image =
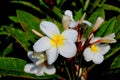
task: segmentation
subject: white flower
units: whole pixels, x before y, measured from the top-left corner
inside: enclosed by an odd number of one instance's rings
[[[43,76],[44,74],[45,73],[50,75],[55,73],[56,71],[55,67],[52,65],[47,65],[43,64],[46,59],[45,55],[43,54],[45,53],[40,54],[39,52],[36,56],[36,53],[34,56],[34,52],[30,51],[28,53],[28,57],[30,58],[33,63],[26,64],[24,68],[24,71],[28,73],[35,74],[37,76]],[[33,57],[34,57],[34,58],[33,59]],[[37,63],[37,64],[36,65],[36,63]]]
[[[109,51],[110,47],[108,44],[93,44],[95,45],[91,45],[91,46],[86,48],[83,53],[84,59],[88,62],[92,60],[95,64],[99,64],[103,62],[104,58],[104,56],[103,55],[107,53]]]
[[[47,58],[48,60],[48,64],[52,64],[57,59],[58,55],[59,54],[67,58],[71,58],[71,57],[75,56],[77,50],[76,47],[75,42],[77,38],[78,33],[76,33],[78,32],[72,29],[68,29],[64,31],[60,34],[60,32],[56,25],[54,23],[47,21],[43,21],[42,23],[41,21],[40,28],[42,31],[43,32],[47,35],[41,38],[37,41],[35,43],[33,46],[33,49],[37,52],[41,52],[46,51]]]
[[[79,23],[79,21],[75,21],[73,18],[73,16],[72,11],[68,10],[66,10],[64,14],[65,16],[69,16],[69,19],[66,20],[69,20],[70,18],[69,27],[71,28],[75,28]],[[90,26],[92,26],[92,25],[89,21],[83,20],[83,22],[81,22]],[[63,21],[66,22],[68,21]],[[63,17],[64,19],[64,16]]]

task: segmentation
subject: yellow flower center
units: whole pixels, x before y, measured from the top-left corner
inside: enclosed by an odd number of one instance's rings
[[[53,34],[52,40],[51,38],[50,42],[54,47],[62,46],[64,43],[64,36],[63,35],[59,35],[55,34],[54,36]]]
[[[91,51],[95,53],[97,53],[99,51],[99,47],[95,45],[92,45],[91,47]]]

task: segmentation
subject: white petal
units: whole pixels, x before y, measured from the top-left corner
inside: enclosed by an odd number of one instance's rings
[[[55,65],[47,65],[45,71],[45,73],[50,74],[48,75],[55,74],[56,70],[57,69],[53,66]]]
[[[93,24],[86,20],[85,19],[82,23],[86,24],[91,27],[93,27]]]
[[[34,51],[37,52],[41,52],[47,50],[50,46],[51,48],[50,42],[49,44],[50,39],[47,37],[43,37],[41,38],[37,41],[35,43],[33,46]]]
[[[51,37],[55,34],[60,34],[58,27],[53,23],[48,21],[43,21],[42,23],[41,21],[40,28],[47,36]]]
[[[33,52],[34,51],[29,51],[27,54],[29,59],[33,62],[39,61],[38,60],[37,58],[32,58]]]
[[[89,47],[85,49],[83,53],[83,54],[85,61],[89,62],[90,61],[93,59],[94,53],[92,53]]]
[[[34,75],[39,76],[44,76],[44,73],[46,68],[43,64],[43,66],[39,65],[38,70],[37,68],[37,73]]]
[[[69,27],[70,21],[70,17],[68,16],[63,15],[62,22],[62,23],[64,30],[68,29]]]
[[[54,47],[49,48],[46,52],[47,60],[48,60],[48,64],[51,64],[55,62],[58,56],[58,53],[56,48]]]
[[[103,62],[104,58],[103,55],[99,54],[95,54],[93,60],[93,61],[95,64],[99,64]]]
[[[74,21],[70,21],[70,23],[69,27],[71,28],[75,28],[78,24],[78,22]]]
[[[73,22],[73,16],[72,11],[68,10],[66,10],[65,13],[65,15],[70,17]]]
[[[101,37],[94,37],[96,38],[93,37],[90,41],[90,43],[93,43],[101,39]]]
[[[74,43],[77,39],[78,33],[76,33],[78,32],[72,29],[68,29],[66,30],[61,34],[64,36],[66,40],[72,40]]]
[[[61,55],[64,57],[69,58],[73,57],[74,55],[75,57],[76,51],[77,51],[76,46],[73,42],[66,40],[65,41],[65,42],[63,46],[59,47],[58,46],[58,51],[60,54]]]
[[[28,73],[36,74],[37,72],[38,66],[34,65],[36,64],[30,63],[32,64],[26,64],[24,68],[24,71]]]
[[[107,53],[110,49],[110,45],[106,44],[100,44],[99,46],[98,44],[100,51],[99,49],[99,53],[103,55]]]

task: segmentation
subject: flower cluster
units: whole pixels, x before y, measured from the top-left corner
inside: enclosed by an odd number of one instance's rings
[[[93,63],[98,64],[102,63],[104,59],[104,55],[110,50],[110,45],[107,43],[114,43],[117,41],[114,39],[116,34],[112,33],[103,37],[96,37],[94,36],[94,32],[98,30],[102,23],[103,23],[104,19],[100,17],[97,18],[95,23],[93,24],[86,20],[84,20],[85,14],[84,14],[80,20],[76,21],[73,18],[72,12],[70,10],[66,10],[64,15],[63,16],[62,21],[63,29],[64,29],[61,33],[57,26],[53,23],[48,21],[42,21],[40,24],[40,30],[45,34],[43,35],[34,30],[32,30],[33,32],[39,36],[40,36],[40,39],[36,41],[34,45],[33,46],[33,51],[28,52],[28,57],[34,62],[26,65],[24,71],[30,73],[35,74],[38,76],[42,76],[45,74],[43,73],[50,74],[54,74],[56,71],[55,66],[54,68],[53,64],[57,59],[59,55],[60,55],[66,58],[70,58],[70,59],[74,57],[74,62],[76,58],[79,58],[80,61],[81,56],[85,58],[83,59],[88,62],[91,61],[93,61]],[[91,30],[89,34],[88,33],[86,38],[85,36],[87,29],[86,27],[85,29],[83,24],[87,25],[87,26],[91,27]]]

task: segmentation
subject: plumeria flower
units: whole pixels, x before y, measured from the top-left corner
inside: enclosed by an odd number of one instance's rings
[[[63,19],[64,21],[63,22],[66,22],[65,20],[69,20],[70,22],[69,22],[69,26],[70,28],[75,28],[79,24],[79,21],[76,21],[73,19],[73,14],[72,14],[72,11],[68,10],[65,11],[63,18],[65,17],[67,18],[66,16],[68,16],[68,19]],[[92,26],[92,24],[89,22],[85,20],[83,20],[83,22],[81,22],[90,26]],[[67,22],[68,22],[68,21]]]
[[[37,41],[35,43],[33,46],[33,49],[37,52],[41,52],[46,51],[46,55],[48,60],[48,64],[52,64],[57,59],[58,55],[59,54],[63,56],[63,57],[70,58],[74,56],[75,56],[77,50],[76,47],[75,42],[77,38],[78,33],[76,33],[78,32],[72,29],[68,29],[64,31],[60,34],[60,32],[58,28],[54,23],[47,21],[43,21],[42,23],[41,21],[40,28],[42,31],[43,32],[47,35],[41,38]]]
[[[95,64],[99,64],[103,62],[104,58],[104,56],[103,55],[107,53],[109,51],[110,47],[108,44],[93,44],[95,45],[91,45],[91,46],[86,48],[83,53],[84,59],[88,62],[92,60]]]
[[[55,73],[56,71],[55,67],[52,65],[48,65],[43,63],[46,61],[46,57],[44,53],[40,53],[42,54],[31,51],[29,51],[28,54],[29,59],[34,63],[32,63],[26,64],[24,68],[24,71],[28,73],[35,74],[37,76],[43,76],[45,73],[51,75]]]

